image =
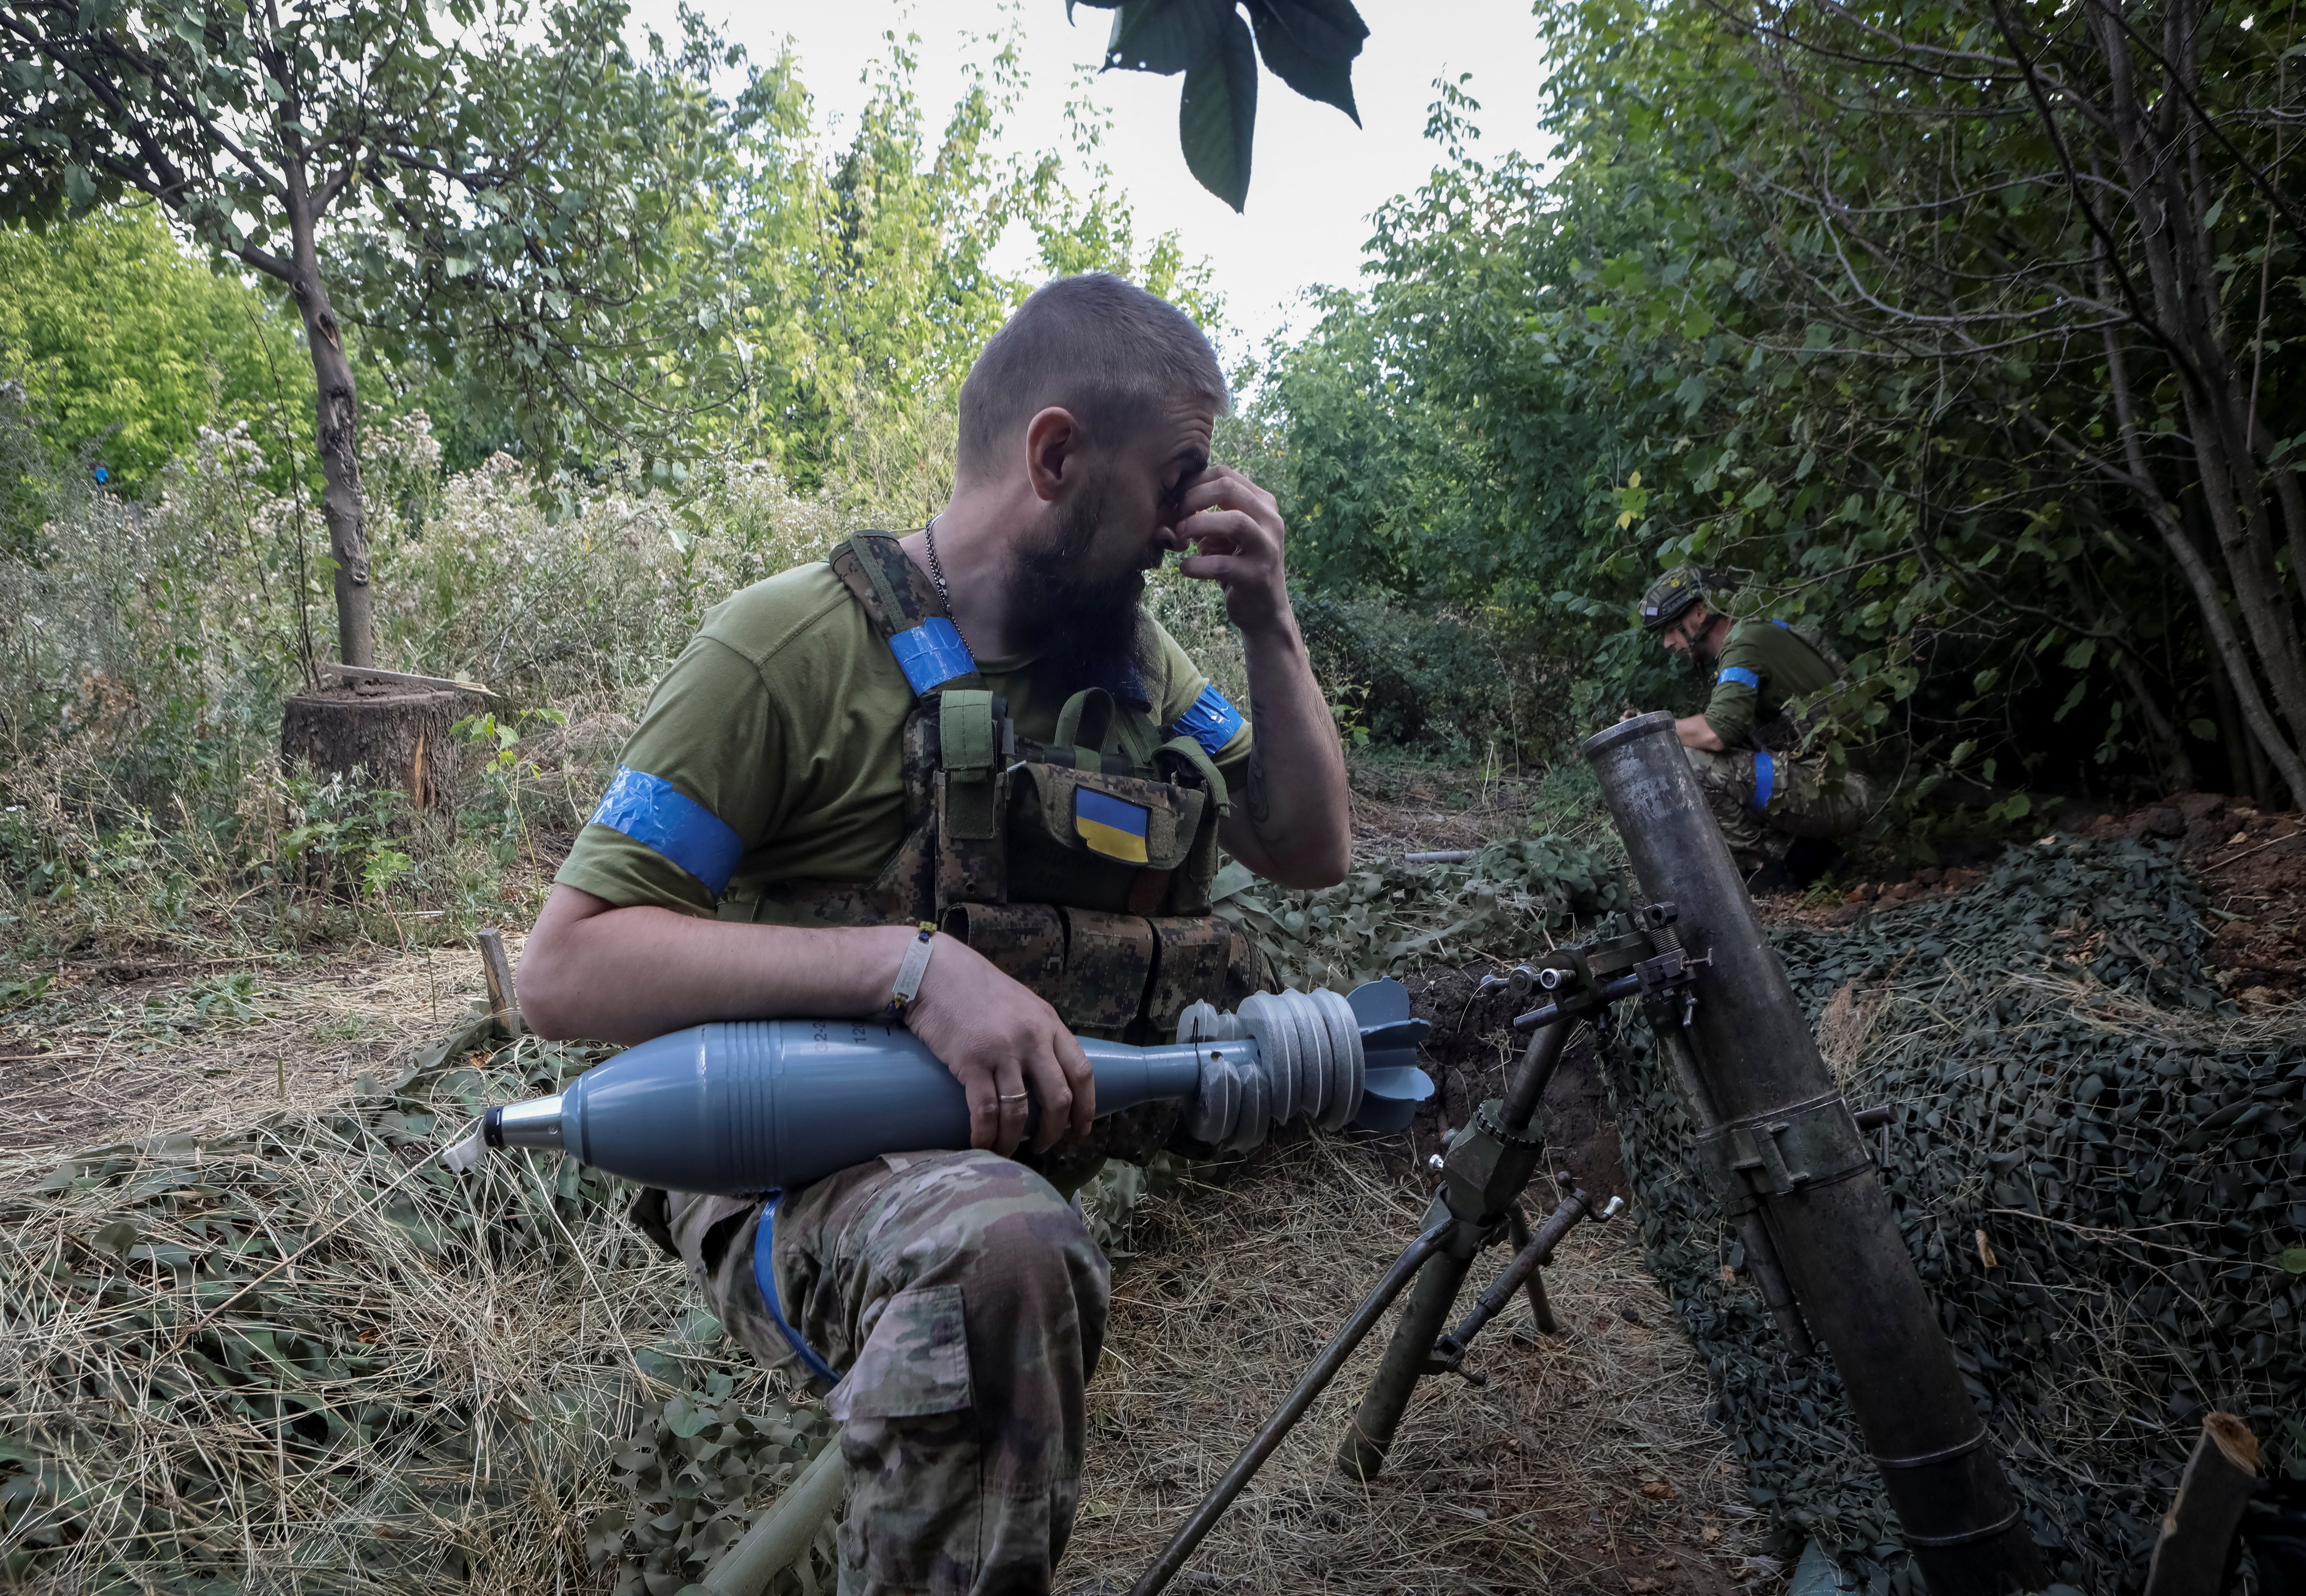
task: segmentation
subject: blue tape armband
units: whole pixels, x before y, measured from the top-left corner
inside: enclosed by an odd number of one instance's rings
[[[1188,735],[1213,759],[1243,726],[1243,716],[1214,686],[1206,687],[1192,704],[1175,719],[1171,732]]]
[[[739,834],[708,809],[684,795],[664,779],[620,765],[590,818],[648,847],[699,880],[717,899],[747,849]]]
[[[1755,787],[1751,807],[1757,814],[1765,810],[1774,789],[1774,763],[1772,754],[1764,749],[1756,749],[1755,755]]]
[[[974,673],[977,665],[953,622],[943,617],[933,617],[918,627],[891,635],[889,645],[910,685],[918,696],[923,696],[954,679]]]
[[[1731,683],[1747,687],[1758,691],[1762,685],[1760,677],[1752,670],[1740,666],[1726,666],[1720,670],[1717,679],[1719,683]]]
[[[767,1191],[756,1231],[753,1261],[756,1282],[771,1320],[804,1366],[828,1387],[839,1385],[840,1377],[790,1323],[781,1311],[773,1267],[774,1214],[783,1194],[781,1189]]]

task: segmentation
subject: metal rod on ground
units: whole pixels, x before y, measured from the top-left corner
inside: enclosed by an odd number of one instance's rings
[[[1474,849],[1456,849],[1411,853],[1405,856],[1405,862],[1412,864],[1440,864],[1461,863],[1472,858]]]
[[[1907,1247],[1865,1139],[1834,1084],[1665,712],[1618,722],[1584,744],[1644,893],[1678,905],[1680,939],[1712,960],[1685,1033],[1721,1128],[1695,1153],[1749,1182],[1805,1316],[1828,1350],[1927,1587],[1937,1596],[1994,1596],[2043,1588],[2049,1579]]]
[[[476,936],[482,956],[492,1018],[512,1037],[521,1036],[522,1028],[514,979],[500,933],[492,927],[478,930]]]
[[[1153,1596],[1166,1586],[1266,1459],[1275,1450],[1448,1232],[1453,1225],[1448,1221],[1430,1227],[1403,1252],[1298,1382],[1279,1408],[1132,1588],[1132,1596]]]
[[[828,1441],[785,1491],[713,1565],[699,1583],[705,1596],[760,1596],[775,1576],[804,1558],[825,1519],[838,1508],[845,1491],[845,1475],[838,1437]]]

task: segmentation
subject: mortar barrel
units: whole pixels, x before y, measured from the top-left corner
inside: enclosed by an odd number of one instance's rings
[[[1988,1596],[2043,1587],[2048,1581],[2009,1483],[1960,1374],[1875,1168],[1732,861],[1667,713],[1656,713],[1612,725],[1584,744],[1645,897],[1677,903],[1683,944],[1712,957],[1687,1030],[1707,1095],[1732,1140],[1756,1152],[1769,1229],[1811,1327],[1829,1350],[1928,1588],[1938,1596]]]

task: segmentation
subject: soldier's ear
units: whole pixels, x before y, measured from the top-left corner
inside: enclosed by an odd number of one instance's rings
[[[1083,434],[1076,417],[1061,406],[1048,406],[1035,414],[1027,423],[1024,435],[1027,472],[1036,496],[1045,502],[1057,499],[1069,483],[1076,482],[1083,474]]]

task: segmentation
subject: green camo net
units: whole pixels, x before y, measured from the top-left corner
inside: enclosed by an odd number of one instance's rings
[[[2282,1471],[2306,1454],[2306,1365],[2299,1348],[2306,1271],[2306,1051],[2294,1025],[2250,1024],[2222,1010],[2202,969],[2204,904],[2196,881],[2164,848],[2122,841],[2012,849],[1986,884],[1960,896],[1883,913],[1848,930],[1782,928],[1772,938],[1853,1107],[1893,1106],[1887,1184],[1909,1245],[2055,1578],[2090,1592],[2135,1590],[2206,1410],[2244,1417]],[[1828,1360],[1793,1360],[1742,1270],[1742,1250],[1680,1156],[1692,1131],[1640,1025],[1627,1025],[1603,1054],[1651,1262],[1713,1371],[1721,1421],[1745,1456],[1755,1496],[1790,1554],[1815,1539],[1869,1592],[1923,1591]]]

